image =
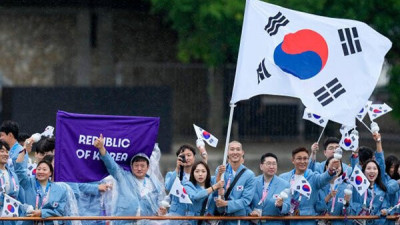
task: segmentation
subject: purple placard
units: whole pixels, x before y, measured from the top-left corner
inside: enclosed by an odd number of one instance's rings
[[[150,157],[157,138],[160,119],[156,117],[113,116],[109,115],[95,115],[70,113],[58,110],[56,122],[56,139],[55,162],[55,181],[74,182],[87,182],[98,181],[109,175],[100,157],[98,149],[93,146],[94,140],[102,133],[105,140],[105,147],[116,162],[126,170],[130,170],[130,161],[133,156],[139,152],[144,153]]]

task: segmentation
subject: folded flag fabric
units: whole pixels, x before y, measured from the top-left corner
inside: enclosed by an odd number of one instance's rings
[[[175,196],[179,198],[179,202],[181,203],[192,204],[192,202],[187,194],[185,189],[178,178],[179,177],[176,177],[174,182],[171,188],[170,193],[170,194]]]

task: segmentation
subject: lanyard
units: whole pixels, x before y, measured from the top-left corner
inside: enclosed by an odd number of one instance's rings
[[[51,186],[50,181],[48,181],[45,190],[45,192],[43,196],[42,203],[40,207],[41,209],[45,203],[46,203],[49,196],[50,186]],[[37,179],[36,182],[36,191],[37,193],[36,198],[35,209],[38,210],[39,208],[40,193],[41,187]]]
[[[228,163],[228,180],[226,186],[226,190],[230,188],[229,187],[231,183],[232,178],[234,177],[233,174],[233,170]]]
[[[268,194],[273,178],[273,176],[269,183],[267,187],[266,187],[265,183],[266,184],[264,181],[264,176],[263,178],[263,190],[262,197],[258,204],[259,205],[261,205],[265,200]]]
[[[371,213],[372,206],[375,196],[375,191],[376,185],[375,183],[373,189],[371,189],[371,199],[369,205],[369,210]],[[364,197],[364,201],[363,203],[365,207],[366,205],[366,204],[368,193],[368,188],[365,192]]]
[[[5,177],[4,173],[2,173],[2,177],[0,178],[1,188],[2,188],[4,193],[6,193]],[[8,172],[12,182],[13,182],[14,188],[14,192],[16,192],[18,187],[16,184],[16,182],[14,176],[6,170],[6,172]]]
[[[331,214],[332,213],[333,213],[335,205],[336,199],[336,197],[337,193],[336,195],[332,197]],[[337,190],[335,189],[337,188],[333,188],[333,189],[330,190],[332,191]]]

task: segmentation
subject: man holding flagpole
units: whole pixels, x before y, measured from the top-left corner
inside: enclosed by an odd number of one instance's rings
[[[247,216],[248,212],[250,212],[250,206],[255,190],[255,178],[254,173],[243,165],[243,158],[244,152],[241,142],[233,141],[228,144],[228,152],[229,162],[226,166],[226,171],[224,174],[224,179],[225,183],[223,196],[214,197],[215,204],[211,203],[210,209],[215,208],[214,213],[230,216]],[[223,221],[223,224],[237,224],[237,221],[231,220]],[[224,166],[222,165],[217,169],[216,174],[219,174],[221,167],[223,171]],[[241,224],[249,224],[249,221],[241,221]]]
[[[292,171],[284,173],[279,176],[285,180],[290,181],[292,195],[290,211],[290,215],[306,215],[310,216],[316,215],[315,206],[316,202],[318,199],[318,190],[322,188],[329,183],[329,182],[336,173],[336,169],[339,168],[340,161],[334,158],[329,163],[327,171],[321,174],[312,171],[308,169],[309,157],[308,149],[301,147],[292,150],[292,162],[295,167]],[[292,225],[296,224],[307,225],[316,225],[316,220],[309,220],[295,221],[293,220],[289,223]]]

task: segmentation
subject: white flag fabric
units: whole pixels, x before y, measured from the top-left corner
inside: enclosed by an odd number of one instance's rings
[[[367,101],[375,87],[381,71],[385,55],[391,47],[392,42],[364,23],[352,20],[330,18],[305,13],[284,8],[257,0],[247,0],[244,18],[237,66],[231,103],[235,103],[241,100],[245,100],[257,95],[266,94],[288,96],[300,98],[304,105],[315,113],[336,122],[350,126],[355,124],[355,118],[357,114]]]
[[[8,195],[4,193],[4,197],[3,208],[1,215],[1,217],[18,217],[19,215],[18,210],[21,203]]]
[[[28,162],[27,165],[27,173],[28,177],[35,177],[36,175],[36,170],[37,164],[35,163]]]
[[[179,198],[179,202],[181,203],[192,204],[192,202],[189,197],[181,183],[179,179],[178,180],[177,176],[171,188],[170,193],[170,194],[175,196]]]
[[[369,108],[372,103],[372,101],[368,101],[360,111],[357,115],[357,120],[358,118],[361,122],[363,120],[369,109]]]
[[[303,115],[303,119],[309,120],[310,121],[322,127],[326,127],[327,124],[329,120],[311,112],[311,111],[306,108],[305,109]]]
[[[355,151],[359,146],[359,136],[352,133],[349,133],[348,131],[344,133],[343,132],[341,139],[339,143],[340,147],[344,149],[344,150],[351,151]]]
[[[201,128],[194,124],[193,125],[194,129],[196,133],[197,138],[200,139],[204,140],[207,144],[213,147],[216,147],[218,143],[218,139],[210,133]]]
[[[344,181],[348,179],[346,171],[343,171],[342,175],[341,176],[336,178],[333,184],[331,184],[331,189],[336,190],[337,190],[338,186],[344,182]]]
[[[349,180],[350,184],[352,184],[360,195],[364,194],[364,193],[367,189],[369,187],[370,183],[357,165],[355,167],[351,175]]]
[[[340,132],[342,135],[342,136],[346,133],[347,133],[354,128],[355,128],[355,126],[351,126],[341,125]]]
[[[53,137],[54,135],[54,127],[50,126],[47,126],[44,131],[41,135],[47,137]]]
[[[377,118],[384,115],[385,114],[393,110],[392,109],[392,108],[385,103],[383,104],[371,104],[368,109],[368,114],[371,121],[372,121]]]
[[[305,196],[309,199],[310,199],[311,194],[312,190],[311,186],[307,180],[304,176],[299,176],[292,185],[291,188],[292,190],[296,191]]]

